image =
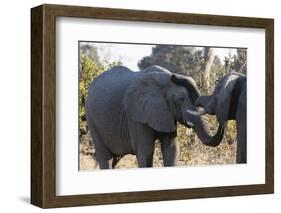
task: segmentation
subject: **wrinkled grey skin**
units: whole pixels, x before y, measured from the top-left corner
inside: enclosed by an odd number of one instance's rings
[[[160,140],[164,166],[172,166],[176,165],[179,154],[179,148],[176,139],[176,126],[178,122],[190,127],[201,130],[201,137],[208,137],[209,132],[204,123],[199,116],[190,115],[187,110],[195,110],[194,103],[200,94],[192,78],[174,74],[163,68],[158,66],[152,66],[140,72],[133,72],[127,68],[122,66],[117,66],[103,73],[94,80],[88,91],[88,98],[86,104],[86,115],[89,128],[96,151],[96,158],[101,169],[114,168],[120,158],[127,154],[132,154],[136,155],[139,167],[151,167],[153,162],[153,157],[155,142],[156,138]],[[185,86],[179,86],[172,82],[170,78],[179,78],[185,82]]]
[[[236,120],[237,134],[237,150],[236,163],[246,163],[246,155],[247,149],[246,145],[247,141],[247,105],[246,101],[247,91],[247,83],[246,76],[242,74],[235,72],[231,72],[220,79],[216,85],[215,90],[213,94],[209,96],[200,96],[196,101],[195,105],[198,107],[202,107],[203,109],[199,114],[198,112],[192,113],[200,116],[206,113],[216,116],[219,123],[219,127],[216,135],[218,139],[210,141],[208,138],[202,140],[203,143],[210,146],[218,146],[223,137],[225,128],[228,120]]]

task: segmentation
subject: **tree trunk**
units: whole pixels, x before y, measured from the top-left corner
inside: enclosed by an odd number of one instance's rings
[[[209,92],[210,84],[210,73],[211,69],[214,59],[214,54],[213,49],[209,47],[205,47],[204,55],[204,59],[205,63],[202,67],[201,83],[202,89],[205,93],[207,93]]]

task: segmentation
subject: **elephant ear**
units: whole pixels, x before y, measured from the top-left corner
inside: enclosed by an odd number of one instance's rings
[[[126,92],[125,96],[123,100],[123,106],[126,112],[128,117],[136,121],[146,124],[152,128],[157,131],[164,132],[172,132],[176,131],[176,123],[165,98],[165,86],[169,83],[170,79],[169,73],[154,72],[148,73],[143,72],[139,74],[138,78],[133,79],[130,84]]]
[[[216,94],[217,100],[216,115],[219,122],[223,123],[227,121],[229,117],[230,109],[231,105],[231,101],[233,97],[235,88],[237,84],[239,77],[240,76],[234,73],[230,73],[230,74],[226,76],[222,79],[221,80],[216,88],[215,92]]]
[[[196,101],[199,96],[200,98],[200,92],[197,87],[195,82],[192,78],[188,76],[184,76],[179,74],[175,74],[173,73],[171,77],[172,82],[173,82],[178,85],[183,86],[184,86],[189,93],[190,96],[193,104],[195,104]]]

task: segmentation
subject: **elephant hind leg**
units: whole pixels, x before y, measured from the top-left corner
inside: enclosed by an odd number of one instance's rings
[[[111,168],[111,164],[112,160],[100,159],[98,160],[97,160],[99,164],[100,169],[110,169]]]
[[[96,144],[96,160],[98,161],[100,169],[106,169],[113,168],[113,155],[107,147],[103,144]]]
[[[120,161],[123,156],[114,156],[112,162],[112,168],[114,169],[119,161]]]
[[[92,142],[95,148],[95,151],[96,159],[99,165],[100,169],[108,169],[112,167],[112,161],[113,155],[103,141],[101,136],[100,136],[99,132],[93,123],[88,121],[88,124],[89,128],[92,138]]]

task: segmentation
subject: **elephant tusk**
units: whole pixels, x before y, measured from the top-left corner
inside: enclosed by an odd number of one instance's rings
[[[186,121],[186,124],[188,128],[194,128],[194,124],[192,122],[188,121]]]
[[[192,115],[198,116],[202,116],[202,115],[206,114],[205,110],[203,109],[199,111],[196,111],[190,110],[188,108],[187,113],[188,113]]]

